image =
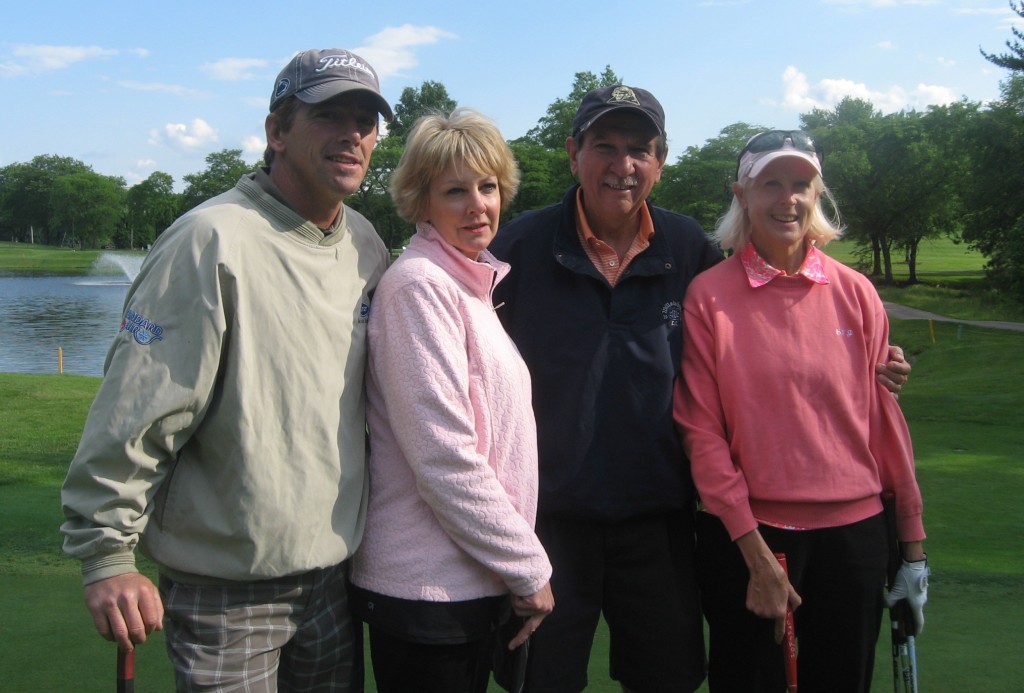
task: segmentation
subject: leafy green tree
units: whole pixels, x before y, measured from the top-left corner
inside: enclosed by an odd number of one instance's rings
[[[91,171],[84,171],[56,177],[51,190],[51,215],[50,224],[65,237],[73,240],[75,245],[90,248],[97,248],[107,245],[122,222],[125,212],[125,184],[122,178],[101,175]]]
[[[525,137],[509,143],[520,170],[520,185],[518,193],[508,209],[502,213],[502,222],[509,221],[521,212],[543,207],[557,202],[574,182],[569,164],[568,155],[564,148],[552,149],[530,142]]]
[[[652,193],[652,200],[658,205],[674,211],[692,216],[710,233],[718,219],[729,207],[732,197],[732,184],[735,179],[738,154],[751,136],[765,129],[761,127],[739,122],[722,129],[718,136],[708,141],[700,147],[690,146],[677,158],[676,162],[665,166],[661,180]]]
[[[599,76],[589,71],[576,73],[569,96],[563,99],[558,99],[548,106],[546,113],[538,122],[536,126],[528,131],[526,137],[531,142],[552,149],[563,149],[567,138],[572,135],[572,121],[585,95],[593,89],[621,84],[622,80],[616,75],[610,66],[606,66],[604,72]]]
[[[847,237],[872,249],[872,274],[881,275],[887,283],[893,281],[893,250],[902,249],[910,266],[911,282],[916,280],[916,247],[927,236],[956,229],[960,211],[956,182],[964,172],[965,160],[944,148],[954,139],[943,128],[950,125],[942,111],[926,115],[914,111],[880,115],[867,101],[845,98],[832,113],[817,111],[802,117],[802,126],[813,134],[823,149],[823,165],[826,180],[835,194],[847,226]]]
[[[964,240],[988,257],[987,274],[994,284],[1024,302],[1024,194],[1024,168],[1021,164],[1024,159],[1024,73],[1014,73],[1001,85],[1001,98],[969,119],[967,141],[972,161],[971,174],[961,181],[966,188],[964,195],[968,212],[965,216]]]
[[[61,234],[51,228],[51,191],[55,180],[61,176],[76,173],[93,171],[89,166],[73,158],[53,155],[39,155],[27,163],[14,163],[3,168],[0,174],[0,220],[10,232],[3,235],[21,239],[50,244],[60,244]]]
[[[166,173],[158,171],[151,174],[148,178],[129,189],[127,193],[127,211],[126,222],[123,232],[115,240],[118,246],[127,248],[144,247],[152,243],[175,219],[178,213],[179,197],[173,190],[173,177]]]
[[[433,81],[424,81],[420,88],[406,87],[403,91],[398,102],[394,108],[394,121],[388,125],[388,138],[395,138],[404,145],[410,131],[417,120],[425,114],[438,113],[446,115],[456,108],[457,102],[449,96],[446,88],[442,83]]]
[[[205,159],[208,168],[201,172],[183,175],[183,179],[187,185],[180,199],[180,212],[184,213],[207,200],[232,188],[242,176],[255,170],[259,164],[248,164],[241,159],[242,149],[226,149],[209,154]]]
[[[1012,41],[1008,39],[1005,43],[1009,51],[999,55],[987,53],[979,48],[980,52],[989,62],[1009,70],[1019,72],[1024,72],[1024,32],[1011,25],[1011,31],[1014,37]],[[1010,8],[1024,21],[1024,3],[1019,0],[1009,0]]]

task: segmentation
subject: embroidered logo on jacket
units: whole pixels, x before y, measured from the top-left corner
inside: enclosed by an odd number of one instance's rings
[[[362,302],[360,306],[358,322],[361,323],[368,321],[368,316],[370,311],[370,307],[368,303]]]
[[[662,314],[663,318],[668,325],[672,327],[676,327],[680,326],[682,313],[681,303],[677,301],[671,301],[665,303],[662,308]]]
[[[163,327],[153,322],[141,315],[133,311],[128,310],[121,324],[120,331],[126,331],[130,333],[138,344],[145,346],[149,345],[158,340],[162,340]]]

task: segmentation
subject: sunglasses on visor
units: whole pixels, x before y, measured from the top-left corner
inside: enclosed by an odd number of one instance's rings
[[[754,154],[783,149],[788,139],[794,149],[814,154],[821,165],[823,161],[822,151],[807,133],[799,130],[771,130],[753,136],[741,151],[737,161],[737,175],[743,156],[748,152]]]
[[[741,157],[744,152],[758,153],[777,150],[784,147],[786,140],[789,140],[795,149],[815,153],[817,148],[815,143],[806,132],[795,130],[788,131],[780,130],[773,130],[754,135],[748,142],[741,152]]]

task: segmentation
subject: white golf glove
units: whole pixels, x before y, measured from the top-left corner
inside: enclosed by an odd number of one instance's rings
[[[891,608],[900,600],[906,600],[914,620],[915,631],[914,636],[922,632],[925,620],[923,610],[927,600],[928,580],[930,573],[926,558],[915,562],[903,561],[894,579],[892,589],[885,594],[885,604]]]

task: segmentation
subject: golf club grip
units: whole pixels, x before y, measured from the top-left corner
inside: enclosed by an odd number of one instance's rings
[[[787,687],[787,693],[796,693],[798,689],[797,672],[797,655],[794,619],[792,609],[787,607],[785,621],[783,649]],[[788,563],[784,553],[774,553],[775,557],[779,562],[784,572],[788,576]]]
[[[125,652],[118,648],[117,653],[117,669],[116,678],[117,684],[116,689],[117,693],[134,693],[134,651],[129,651]]]

